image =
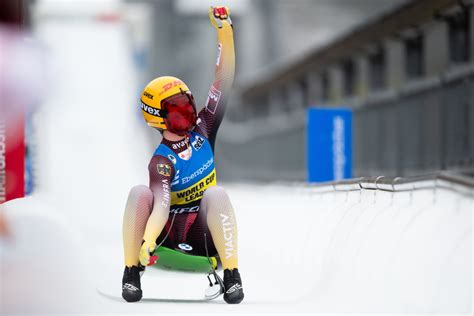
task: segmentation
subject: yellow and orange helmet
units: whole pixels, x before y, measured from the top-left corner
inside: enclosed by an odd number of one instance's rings
[[[141,107],[144,118],[149,126],[162,130],[167,130],[179,135],[184,135],[195,127],[197,117],[194,99],[192,93],[184,82],[177,78],[169,76],[163,76],[155,79],[146,85],[141,95]]]

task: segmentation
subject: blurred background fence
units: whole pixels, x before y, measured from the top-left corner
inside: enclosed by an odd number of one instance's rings
[[[453,170],[463,172],[470,172],[474,167],[474,148],[473,137],[474,133],[473,88],[474,75],[470,73],[450,78],[445,81],[437,81],[430,86],[391,99],[355,109],[355,141],[355,157],[354,161],[357,175],[376,174],[393,175],[409,175],[432,172],[438,170]]]

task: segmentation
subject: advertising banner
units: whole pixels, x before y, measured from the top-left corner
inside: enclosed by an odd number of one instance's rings
[[[335,181],[350,178],[352,177],[352,112],[350,109],[338,108],[308,108],[307,143],[308,182],[320,182]]]

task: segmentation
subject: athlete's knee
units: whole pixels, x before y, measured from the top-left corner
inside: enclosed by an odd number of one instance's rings
[[[214,196],[227,197],[228,199],[228,195],[226,191],[223,187],[219,186],[216,185],[209,188],[205,191],[204,196]]]
[[[153,204],[153,194],[151,190],[147,186],[143,185],[138,185],[133,187],[130,191],[127,203],[127,209],[133,210],[137,212],[150,212]]]
[[[213,209],[232,209],[230,198],[226,190],[219,186],[214,186],[207,189],[204,194],[203,199],[204,205],[206,209]]]
[[[131,188],[129,195],[132,196],[140,198],[147,198],[152,197],[152,193],[148,186],[142,185],[138,185]]]

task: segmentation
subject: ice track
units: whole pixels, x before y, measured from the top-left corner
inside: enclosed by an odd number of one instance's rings
[[[112,287],[120,288],[123,261],[121,234],[122,214],[129,188],[135,184],[147,184],[147,163],[154,149],[143,132],[135,112],[137,89],[133,80],[135,76],[123,24],[57,20],[46,20],[39,24],[38,34],[50,48],[53,66],[53,81],[50,94],[36,120],[38,135],[38,188],[33,197],[8,203],[5,207],[14,235],[12,240],[1,245],[1,287],[2,310],[6,315],[16,312],[29,314],[68,313],[138,314],[143,313],[283,313],[316,312],[322,313],[367,312],[389,313],[410,312],[471,313],[473,308],[472,241],[473,213],[472,190],[470,196],[443,189],[393,193],[373,190],[315,193],[298,185],[283,184],[265,185],[245,183],[223,184],[228,190],[235,207],[239,228],[240,265],[246,297],[242,305],[228,306],[220,299],[208,303],[144,302],[132,304],[107,299],[97,294],[96,289],[104,280]],[[193,298],[203,293],[206,283],[204,276],[185,273],[161,272],[144,276],[144,291],[168,298]]]

